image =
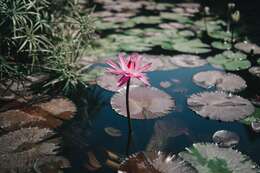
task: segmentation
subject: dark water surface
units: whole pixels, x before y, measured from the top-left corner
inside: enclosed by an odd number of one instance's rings
[[[197,142],[212,142],[212,135],[218,130],[230,130],[237,133],[240,138],[240,142],[236,148],[243,153],[249,156],[256,163],[260,164],[260,136],[253,132],[250,127],[238,122],[234,122],[228,123],[205,119],[197,115],[188,108],[186,102],[188,97],[192,94],[215,89],[204,89],[196,85],[192,81],[192,76],[198,72],[216,69],[209,65],[196,68],[180,68],[175,70],[151,72],[148,75],[152,86],[161,89],[173,97],[176,102],[176,109],[164,117],[152,120],[132,120],[133,130],[133,144],[130,148],[131,153],[145,150],[153,134],[154,126],[157,121],[166,122],[171,122],[173,126],[178,126],[178,129],[188,129],[188,134],[182,134],[171,137],[167,140],[162,150],[169,153],[177,153]],[[122,158],[125,157],[128,137],[127,119],[117,114],[111,107],[110,100],[113,93],[105,90],[95,85],[89,93],[89,89],[83,89],[80,93],[74,100],[86,100],[86,102],[80,102],[79,107],[79,117],[86,117],[86,111],[90,111],[88,121],[83,118],[78,118],[68,125],[72,131],[80,131],[81,137],[78,139],[64,139],[68,142],[74,145],[65,146],[65,154],[72,160],[73,169],[66,171],[82,173],[87,171],[81,166],[85,164],[86,153],[89,151],[94,152],[101,163],[106,161],[105,151],[109,150],[115,153]],[[260,93],[260,80],[250,74],[245,70],[235,73],[241,76],[247,81],[248,87],[245,91],[237,94],[245,98],[251,98]],[[260,39],[257,32],[255,35],[250,32],[255,30],[254,26],[259,20],[253,23],[251,15],[250,20],[243,23],[249,24],[249,37],[258,44]],[[103,129],[107,127],[112,127],[120,130],[122,133],[122,137],[113,137],[108,135]],[[164,89],[158,84],[162,81],[169,81],[176,78],[181,83],[173,83],[171,87]],[[111,173],[116,171],[104,165],[97,173]],[[150,53],[161,54],[166,54],[160,49],[156,49]],[[241,9],[253,14],[257,13],[246,11],[253,5],[249,5]],[[239,6],[243,6],[243,1],[238,1]],[[218,9],[223,8],[220,2]],[[169,55],[174,55],[171,53],[165,53]],[[212,5],[217,2],[212,1]],[[206,3],[211,3],[210,1]]]

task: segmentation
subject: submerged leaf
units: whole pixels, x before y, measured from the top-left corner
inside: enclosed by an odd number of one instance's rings
[[[104,128],[105,132],[109,135],[114,137],[118,137],[122,136],[122,134],[120,130],[112,127],[108,127]]]
[[[162,91],[158,89],[151,87],[152,88],[142,87],[134,87],[130,89],[129,100],[130,111],[130,115],[132,119],[150,119],[157,118],[163,116],[168,113],[175,107],[175,103],[169,95]],[[127,116],[126,112],[125,97],[126,91],[124,90],[119,93],[114,95],[111,100],[111,103],[112,107],[117,113],[126,117]]]
[[[187,148],[187,152],[184,152],[180,153],[180,156],[194,167],[196,168],[198,172],[203,173],[237,173],[241,172],[246,173],[257,173],[260,171],[256,164],[250,160],[249,161],[248,157],[237,151],[232,149],[233,148],[220,148],[214,144],[209,144],[197,143],[192,146],[193,147]]]
[[[204,93],[194,94],[189,97],[187,101],[188,104],[190,109],[191,109],[203,117],[207,117],[213,120],[229,121],[233,121],[243,119],[252,114],[255,110],[253,105],[247,100],[239,96],[231,95],[221,92],[202,92]]]

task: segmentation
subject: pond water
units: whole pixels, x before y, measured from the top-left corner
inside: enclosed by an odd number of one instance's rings
[[[190,109],[187,104],[187,99],[193,94],[208,91],[215,91],[216,88],[205,89],[195,84],[192,79],[193,75],[199,72],[211,70],[216,70],[225,71],[208,64],[199,67],[189,68],[181,67],[171,70],[158,70],[151,72],[147,72],[151,85],[165,92],[175,100],[176,106],[174,110],[162,117],[149,120],[132,120],[132,125],[133,131],[132,142],[129,148],[130,154],[147,150],[149,147],[155,149],[174,154],[184,151],[186,147],[191,147],[193,143],[202,143],[200,142],[212,143],[212,137],[215,132],[219,130],[228,130],[234,132],[239,135],[240,139],[239,144],[234,148],[249,156],[255,163],[260,164],[260,153],[259,149],[260,143],[260,136],[252,130],[250,126],[239,121],[231,122],[222,122],[201,117]],[[111,173],[116,171],[105,163],[109,157],[105,153],[108,151],[115,153],[119,158],[118,162],[125,158],[128,142],[128,137],[127,118],[121,116],[112,109],[110,102],[111,98],[115,93],[107,90],[97,85],[82,90],[73,99],[78,105],[78,115],[76,119],[66,125],[65,128],[80,134],[80,138],[77,139],[65,138],[65,144],[69,143],[70,145],[65,145],[64,153],[72,162],[73,169],[66,170],[66,172],[90,172],[94,170],[99,173]],[[253,98],[260,93],[260,79],[252,75],[248,71],[248,67],[243,70],[235,71],[230,72],[240,76],[247,82],[247,89],[235,94],[248,99]],[[185,53],[174,50],[166,50],[157,45],[147,51],[132,51],[154,55],[163,55],[172,56]],[[124,34],[127,29],[113,29],[109,28],[98,31],[102,38],[108,37],[112,34]],[[158,29],[158,23],[154,24],[152,23],[144,24],[142,20],[139,24],[133,27],[143,30],[147,28],[154,28]],[[222,53],[224,51],[210,47],[213,50],[209,53],[198,54],[202,59]],[[96,171],[91,164],[88,164],[91,160],[90,154],[94,154],[100,165],[95,165],[99,168]],[[200,36],[196,35],[195,38],[198,37],[205,43],[210,44],[213,39],[204,33]],[[137,16],[158,14],[161,11],[157,9],[151,12],[144,10],[136,14]],[[252,66],[257,66],[256,55],[248,55],[248,59],[252,62]],[[166,88],[159,84],[166,81],[171,85]],[[105,11],[100,4],[95,8],[99,11]],[[191,18],[197,21],[200,14]],[[107,51],[113,53],[113,49]],[[170,11],[168,9],[162,11]]]

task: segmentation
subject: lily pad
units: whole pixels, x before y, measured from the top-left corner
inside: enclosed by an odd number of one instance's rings
[[[242,122],[248,125],[249,125],[253,122],[259,122],[260,120],[260,108],[258,107],[256,107],[255,110],[255,112],[251,114],[251,115],[246,118],[240,121]]]
[[[256,67],[251,67],[249,70],[250,73],[255,76],[260,77],[260,66],[254,66]]]
[[[180,54],[182,55],[177,55],[170,58],[171,62],[176,65],[180,67],[185,67],[190,68],[199,67],[204,65],[207,64],[207,61],[203,59],[202,60],[199,56],[186,54]]]
[[[156,24],[161,23],[161,18],[157,16],[140,16],[132,18],[130,20],[137,24]]]
[[[199,39],[195,39],[191,40],[182,40],[174,43],[172,46],[173,49],[178,51],[181,52],[188,53],[201,54],[210,52],[211,50],[209,46],[210,45],[208,45],[204,43]]]
[[[212,138],[214,142],[215,143],[220,147],[232,147],[236,146],[239,142],[240,138],[239,137],[236,133],[230,131],[224,130],[220,130],[216,132],[215,132]]]
[[[244,54],[240,52],[225,51],[224,53],[218,54],[213,57],[209,57],[207,58],[208,62],[214,65],[218,65],[222,67],[226,70],[233,71],[237,71],[247,69],[251,66],[251,64],[249,60],[247,60],[247,55]]]
[[[190,163],[191,163],[192,166],[196,168],[198,172],[205,173],[230,173],[234,172],[257,173],[260,171],[256,164],[250,160],[249,161],[248,157],[237,151],[232,149],[233,148],[220,148],[214,144],[206,143],[207,144],[201,143],[197,143],[192,146],[193,147],[187,148],[187,152],[183,152],[179,154],[185,160]]]
[[[160,81],[160,86],[163,88],[169,88],[171,86],[171,82],[167,81],[162,81],[161,83]]]
[[[194,111],[201,116],[206,118],[207,117],[213,120],[230,121],[232,121],[244,119],[250,115],[255,111],[255,109],[251,102],[239,96],[231,95],[226,94],[228,93],[218,92],[202,92],[204,93],[194,94],[189,97],[187,101],[188,104],[190,109]]]
[[[189,18],[179,14],[170,12],[161,12],[160,15],[160,17],[164,19],[173,20],[183,24],[186,23],[192,23],[191,19],[189,19]]]
[[[168,113],[175,107],[175,103],[169,95],[162,91],[158,89],[151,87],[152,88],[142,87],[135,87],[130,89],[129,98],[130,115],[132,119],[152,119],[164,116]],[[113,109],[119,114],[126,117],[127,116],[126,112],[125,97],[125,92],[127,91],[123,90],[121,92],[114,95],[111,100],[111,104]]]
[[[260,54],[260,47],[257,45],[252,43],[246,42],[240,42],[235,44],[235,48],[239,50],[244,52],[249,53],[253,52],[255,54]]]
[[[221,31],[223,30],[219,31],[216,31],[208,32],[208,34],[211,38],[227,41],[231,41],[231,40],[232,35],[231,32]]]
[[[176,22],[171,22],[169,23],[163,23],[159,25],[160,28],[165,29],[184,29],[186,26],[183,24]]]
[[[122,90],[122,87],[118,87],[117,85],[117,81],[118,81],[120,77],[118,77],[112,74],[108,73],[104,74],[104,75],[97,78],[97,84],[101,87],[109,91],[116,92],[118,92],[121,88]],[[143,82],[142,82],[139,80],[134,78],[134,79],[131,80],[131,85],[138,86],[144,86]]]
[[[196,173],[195,169],[188,164],[188,163],[184,161],[179,157],[175,155],[171,155],[167,156],[167,155],[161,152],[151,152],[147,153],[143,152],[142,152],[137,153],[132,155],[121,163],[118,173],[124,173],[122,172],[133,173],[163,173]]]
[[[122,134],[120,130],[112,127],[107,127],[104,129],[107,134],[114,137],[118,137],[122,136]]]
[[[247,86],[247,85],[244,79],[237,75],[229,73],[227,73],[219,71],[204,71],[198,73],[193,76],[193,80],[195,84],[204,88],[210,88],[216,86],[217,89],[222,91],[233,92],[238,92],[246,88]]]
[[[227,42],[215,41],[211,43],[212,47],[216,48],[217,49],[223,50],[227,50],[231,49],[232,45],[229,43]]]

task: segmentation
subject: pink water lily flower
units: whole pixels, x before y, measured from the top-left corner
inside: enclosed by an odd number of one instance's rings
[[[140,80],[146,84],[146,85],[150,85],[147,76],[142,72],[146,72],[151,66],[151,63],[149,63],[143,66],[141,66],[141,62],[142,56],[136,53],[130,55],[126,58],[123,53],[121,53],[118,55],[119,61],[119,63],[115,63],[114,61],[110,60],[107,61],[107,63],[110,67],[111,68],[107,68],[107,71],[113,74],[121,76],[119,80],[118,81],[118,85],[119,87],[122,86],[127,83],[130,79],[131,78],[136,78]]]

